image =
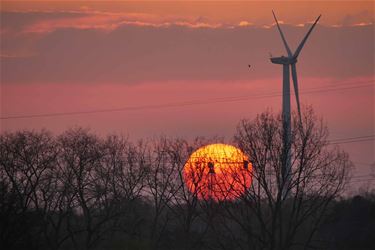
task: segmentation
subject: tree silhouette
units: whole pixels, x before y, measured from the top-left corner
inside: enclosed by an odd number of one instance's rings
[[[347,182],[352,165],[347,154],[343,152],[336,146],[331,146],[327,140],[328,130],[321,120],[318,120],[311,109],[306,109],[301,121],[294,114],[291,143],[292,169],[290,175],[286,178],[282,172],[283,160],[288,152],[283,151],[283,126],[281,116],[266,112],[259,115],[252,121],[242,120],[238,126],[235,141],[242,150],[250,157],[253,167],[251,187],[246,190],[239,203],[229,204],[226,210],[228,217],[236,221],[245,234],[246,243],[261,249],[288,249],[292,247],[313,247],[319,239],[315,238],[318,229],[327,213],[331,202],[341,194]]]
[[[372,244],[370,237],[373,226],[372,210],[374,206],[373,193],[347,201],[339,198],[347,183],[352,165],[347,154],[327,141],[328,131],[322,120],[317,119],[312,109],[305,109],[301,122],[297,115],[293,116],[292,137],[290,142],[292,169],[289,176],[285,176],[282,168],[286,153],[283,144],[283,126],[281,116],[268,112],[260,114],[253,120],[244,120],[239,123],[233,142],[249,157],[249,165],[242,162],[229,163],[227,170],[223,169],[220,177],[225,186],[216,185],[217,192],[223,193],[223,199],[215,200],[199,193],[205,191],[201,187],[203,174],[190,172],[193,182],[187,185],[184,174],[184,167],[195,150],[207,144],[221,142],[222,138],[197,138],[192,142],[182,139],[161,137],[153,140],[142,140],[134,144],[126,138],[115,135],[99,137],[88,130],[80,128],[68,130],[56,137],[47,132],[23,131],[0,134],[0,241],[2,249],[206,249],[262,249],[341,248],[358,245],[365,247]],[[340,230],[348,215],[352,224],[360,218],[354,228],[366,228],[351,241],[344,235],[352,234],[350,229]]]
[[[38,133],[25,131],[21,131],[14,134],[5,133],[0,138],[0,146],[1,200],[1,243],[5,248],[20,247],[38,248],[38,242],[32,239],[40,238],[45,229],[45,215],[49,210],[49,198],[52,186],[51,177],[54,171],[54,165],[57,155],[57,151],[52,137],[47,131],[42,131]]]

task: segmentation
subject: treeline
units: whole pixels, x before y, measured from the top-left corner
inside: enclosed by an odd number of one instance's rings
[[[234,200],[220,201],[198,199],[198,192],[190,192],[184,181],[183,167],[191,153],[202,146],[219,140],[199,138],[191,142],[181,139],[160,138],[133,143],[121,136],[111,135],[104,138],[81,128],[68,130],[57,137],[46,131],[23,131],[0,134],[0,233],[1,249],[303,249],[307,248],[348,249],[354,246],[369,247],[375,243],[371,235],[374,229],[375,205],[374,195],[344,200],[338,200],[348,180],[349,172],[352,166],[346,154],[327,143],[327,130],[311,111],[305,113],[302,126],[294,126],[292,145],[292,170],[286,179],[283,167],[286,159],[282,139],[282,123],[279,115],[264,113],[252,121],[242,121],[238,126],[233,142],[249,156],[253,167],[251,174],[252,184]],[[353,233],[353,228],[362,230],[360,234]],[[294,123],[300,122],[294,117]]]

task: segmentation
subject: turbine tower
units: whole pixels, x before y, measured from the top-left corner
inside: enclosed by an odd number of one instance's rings
[[[290,67],[292,76],[296,100],[299,119],[301,123],[301,114],[299,96],[298,86],[296,65],[298,57],[304,45],[310,34],[319,20],[321,16],[320,14],[301,42],[294,53],[292,53],[287,43],[274,12],[272,11],[276,24],[288,55],[289,56],[273,57],[270,58],[271,62],[275,64],[279,64],[283,65],[283,84],[282,107],[283,135],[283,155],[284,157],[282,165],[282,176],[284,183],[282,192],[284,198],[287,194],[287,185],[290,179],[291,163],[291,115],[290,92]]]

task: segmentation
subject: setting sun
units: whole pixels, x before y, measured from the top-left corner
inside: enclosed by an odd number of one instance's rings
[[[233,146],[224,144],[211,144],[200,148],[191,155],[184,167],[184,179],[191,193],[196,194],[201,199],[226,200],[233,200],[241,196],[251,183],[251,178],[252,166],[247,156],[239,149]]]

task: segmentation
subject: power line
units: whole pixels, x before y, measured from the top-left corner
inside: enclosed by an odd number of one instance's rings
[[[99,113],[118,112],[127,111],[135,111],[151,109],[160,109],[178,107],[201,105],[208,104],[221,103],[236,102],[257,99],[269,98],[274,97],[283,96],[278,92],[272,92],[264,94],[248,95],[240,96],[224,97],[212,98],[204,100],[178,102],[161,104],[148,105],[136,106],[132,106],[120,108],[108,109],[100,109],[81,111],[62,112],[46,113],[39,114],[21,115],[13,115],[0,117],[1,120],[16,119],[32,118],[51,117],[66,116],[75,115],[92,114]],[[301,94],[311,94],[328,92],[345,90],[375,86],[374,84],[363,84],[367,83],[374,82],[375,80],[370,81],[356,82],[328,85],[323,88],[322,87],[312,88],[301,92]],[[344,86],[347,85],[358,84],[359,83],[364,85]]]
[[[358,176],[353,176],[349,178],[351,179],[347,182],[350,183],[367,182],[370,182],[375,181],[375,176],[367,175],[360,175]]]
[[[375,134],[371,135],[361,136],[356,137],[344,138],[332,140],[331,140],[327,143],[331,145],[342,144],[353,143],[360,142],[371,141],[375,140]]]
[[[375,138],[369,138],[367,139],[356,140],[350,141],[340,142],[332,143],[328,143],[331,145],[342,144],[355,143],[359,142],[374,141],[375,139]]]
[[[370,178],[375,179],[375,177],[372,177],[368,175],[360,175],[358,176],[352,176],[351,179],[364,179],[362,178],[369,179]]]
[[[345,140],[351,140],[362,139],[370,137],[375,137],[375,134],[371,134],[373,135],[366,135],[354,137],[343,138],[333,139],[332,138],[331,142],[337,142]]]
[[[352,162],[359,165],[370,166],[375,166],[375,162],[371,163],[356,162]]]
[[[349,183],[365,182],[370,182],[375,180],[374,178],[369,178],[369,179],[355,180],[350,180]]]

